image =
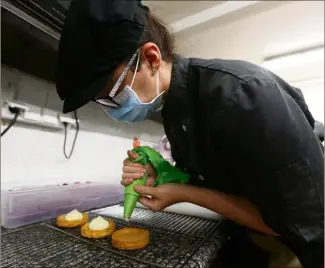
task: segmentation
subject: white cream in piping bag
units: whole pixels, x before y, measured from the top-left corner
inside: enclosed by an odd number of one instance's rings
[[[96,218],[92,220],[89,224],[89,229],[93,231],[98,231],[106,229],[109,227],[109,222],[103,218],[99,216],[99,217]]]
[[[70,212],[65,215],[65,220],[70,221],[80,220],[83,219],[83,214],[78,211],[76,209]]]

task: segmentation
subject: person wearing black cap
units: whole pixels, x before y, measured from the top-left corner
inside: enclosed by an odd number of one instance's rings
[[[324,246],[323,242],[324,190],[324,165],[323,146],[314,132],[315,121],[306,104],[302,93],[268,70],[247,62],[236,60],[185,58],[174,53],[173,38],[167,27],[150,12],[140,1],[102,0],[78,0],[71,3],[60,40],[57,69],[57,91],[63,102],[63,113],[74,111],[93,100],[111,117],[122,122],[135,122],[142,121],[161,109],[165,131],[171,146],[172,154],[178,168],[190,175],[190,183],[185,185],[168,184],[152,187],[156,175],[150,164],[145,167],[132,163],[127,159],[137,157],[129,151],[123,167],[122,184],[127,185],[147,172],[149,176],[146,186],[135,188],[143,196],[140,200],[144,205],[156,211],[178,202],[190,202],[214,211],[258,233],[274,237],[297,255],[303,267],[323,267]]]

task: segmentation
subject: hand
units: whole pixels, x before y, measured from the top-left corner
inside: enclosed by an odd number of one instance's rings
[[[139,154],[128,151],[127,153],[129,157],[124,160],[123,165],[123,171],[121,183],[124,187],[130,184],[136,179],[142,178],[146,172],[148,175],[145,185],[150,186],[154,186],[155,181],[157,176],[151,164],[146,164],[148,165],[144,166],[138,163],[134,163],[129,159],[135,159],[139,156],[137,155]]]
[[[139,200],[139,202],[153,211],[157,212],[162,210],[169,206],[180,202],[184,202],[184,194],[183,194],[186,189],[187,185],[181,184],[168,183],[166,184],[160,185],[156,187],[145,186],[137,185],[134,187],[135,191],[142,195]]]

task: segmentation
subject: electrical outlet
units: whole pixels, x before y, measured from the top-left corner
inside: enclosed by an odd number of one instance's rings
[[[33,105],[29,105],[29,110],[21,115],[21,118],[28,120],[34,121],[36,123],[40,123],[41,119],[41,107],[40,107]]]
[[[6,101],[5,104],[5,106],[8,106],[10,108],[16,108],[20,110],[22,112],[26,112],[30,109],[27,106],[21,103],[15,102]]]
[[[75,119],[67,117],[61,116],[59,116],[59,119],[61,123],[74,124],[75,124]]]
[[[28,105],[23,104],[15,102],[4,102],[4,106],[2,107],[1,114],[1,118],[4,120],[11,120],[14,118],[15,114],[10,111],[12,108],[19,109],[22,111],[18,117],[16,122],[32,125],[39,126],[47,128],[60,130],[63,129],[63,125],[59,122],[58,117],[58,113],[47,109],[44,109],[43,115],[41,112],[42,108],[37,106],[28,104]]]
[[[31,120],[35,122],[40,122],[41,118],[41,117],[40,113],[36,112],[30,112],[32,111],[25,113],[24,112],[23,118],[27,120]]]
[[[47,124],[55,125],[59,126],[61,125],[58,118],[58,112],[48,109],[43,109],[42,122],[46,123]]]
[[[58,118],[62,125],[63,124],[65,123],[71,126],[76,126],[76,121],[75,119],[68,116],[64,116],[60,114],[59,113]],[[79,124],[79,120],[78,118],[78,122]]]

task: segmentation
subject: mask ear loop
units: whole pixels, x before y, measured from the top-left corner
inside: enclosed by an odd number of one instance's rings
[[[134,75],[131,82],[130,86],[132,89],[132,86],[134,82],[137,72],[139,63],[140,56],[140,52],[139,50],[137,61]]]
[[[156,73],[157,77],[156,82],[156,86],[157,96],[160,94],[159,89],[159,72],[157,71]]]

